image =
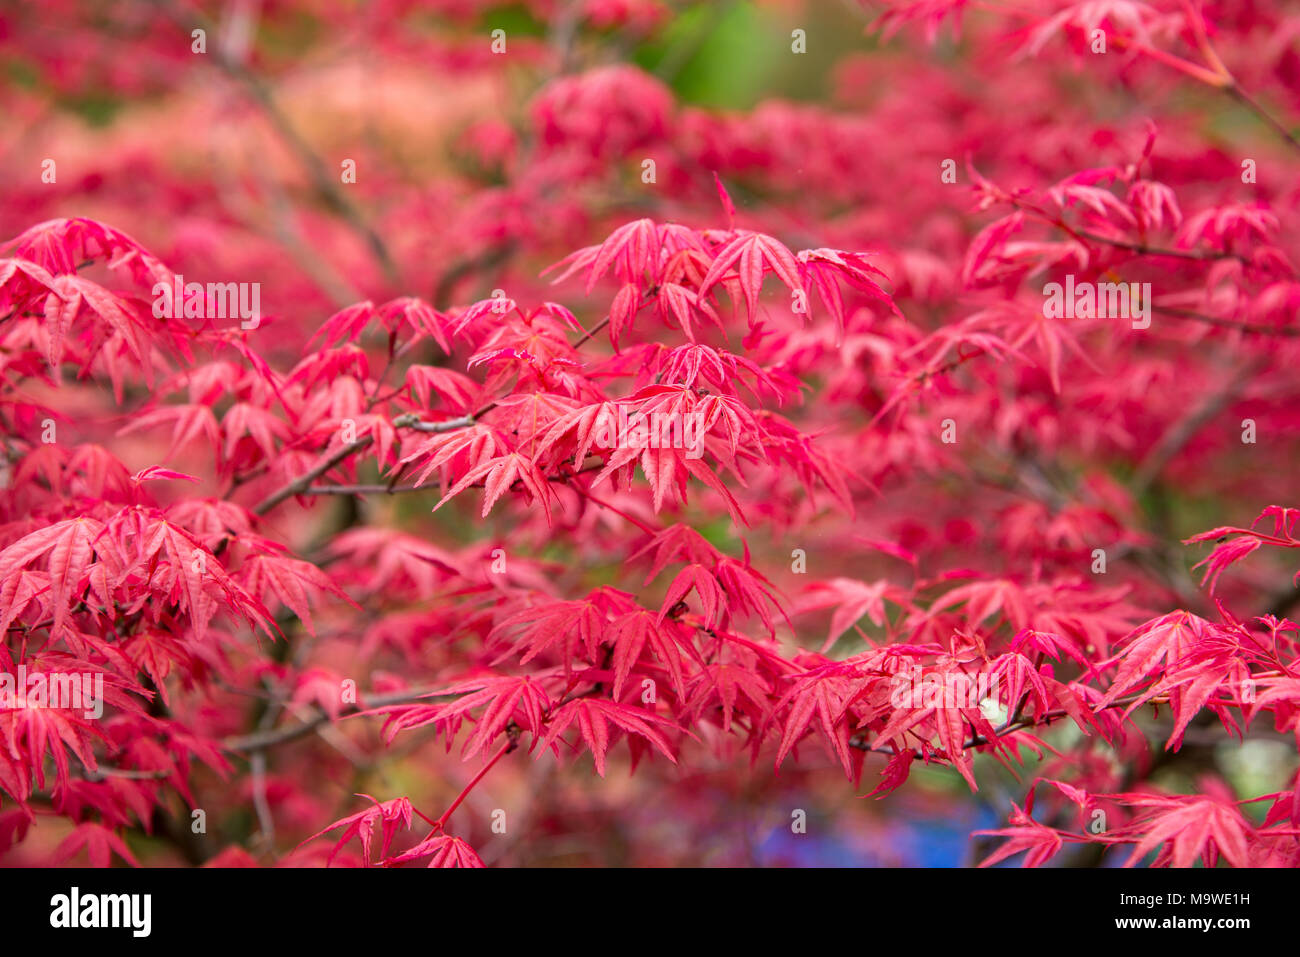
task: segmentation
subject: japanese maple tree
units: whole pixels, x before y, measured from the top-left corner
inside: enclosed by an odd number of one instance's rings
[[[1300,551],[1300,384],[1300,139],[1300,12],[1281,0],[1210,0],[689,4],[634,0],[549,3],[127,2],[106,7],[52,0],[0,12],[6,201],[0,215],[0,618],[0,860],[8,864],[415,865],[818,862],[817,840],[860,848],[869,862],[913,862],[890,836],[957,807],[973,863],[1300,866]],[[754,89],[748,101],[711,102],[698,77],[730,44],[742,46]]]

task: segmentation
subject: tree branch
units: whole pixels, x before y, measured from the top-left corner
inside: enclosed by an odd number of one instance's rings
[[[322,711],[317,715],[293,725],[223,739],[222,746],[227,750],[245,752],[256,752],[309,735],[321,726],[333,720],[328,713]],[[366,696],[364,702],[340,713],[339,718],[347,717],[380,707],[408,703],[423,699],[436,700],[459,697],[455,695],[435,695],[432,688],[417,688],[383,695]]]
[[[296,479],[290,482],[258,503],[252,510],[255,515],[264,515],[287,498],[297,495],[306,494],[313,481],[355,453],[373,444],[373,438],[368,435],[345,446]],[[403,415],[393,420],[393,425],[398,428],[408,428],[425,433],[444,433],[473,425],[476,420],[474,416],[465,416],[442,422],[425,422],[413,415]]]

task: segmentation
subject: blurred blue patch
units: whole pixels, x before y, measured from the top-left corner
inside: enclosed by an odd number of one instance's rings
[[[810,815],[807,834],[794,834],[788,826],[769,832],[754,851],[761,866],[816,867],[959,867],[972,865],[970,848],[972,831],[997,827],[1000,821],[986,807],[965,805],[953,808],[944,816],[914,813],[905,810],[878,824],[888,835],[885,843],[862,831],[848,833],[834,828],[829,820]]]

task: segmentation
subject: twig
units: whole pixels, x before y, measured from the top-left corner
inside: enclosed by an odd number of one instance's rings
[[[281,502],[295,495],[306,494],[313,481],[355,453],[373,444],[373,437],[368,435],[343,447],[298,478],[290,482],[260,502],[252,510],[255,515],[264,515]],[[393,420],[393,426],[400,428],[408,428],[425,433],[444,433],[473,425],[476,420],[474,416],[465,416],[442,422],[425,422],[412,415],[404,415]]]
[[[1153,247],[1143,243],[1138,243],[1103,236],[1080,229],[1073,229],[1074,234],[1083,239],[1096,243],[1107,245],[1142,255],[1183,259],[1199,261],[1211,261],[1229,259],[1234,259],[1244,262],[1250,262],[1247,258],[1237,253],[1212,250],[1182,250],[1159,247]]]
[[[228,56],[224,50],[218,49],[213,59],[223,72],[240,83],[259,105],[281,138],[305,167],[317,195],[334,211],[341,215],[365,240],[389,280],[395,282],[398,277],[398,271],[383,241],[334,181],[320,157],[300,135],[277,105],[265,83],[244,64]],[[207,17],[195,10],[176,11],[169,4],[159,3],[173,21],[187,28],[193,23],[215,37],[216,27]]]
[[[1290,130],[1271,114],[1256,100],[1238,85],[1234,82],[1229,85],[1222,87],[1225,93],[1243,104],[1287,141],[1294,148],[1300,151],[1300,141]]]
[[[350,456],[373,443],[373,438],[367,435],[355,442],[345,446],[300,477],[292,481],[264,499],[253,508],[253,514],[264,515],[285,499],[301,493],[316,479]]]
[[[316,716],[282,728],[264,730],[245,735],[223,739],[222,745],[226,750],[253,753],[311,734],[320,726],[332,720],[329,714],[322,711]],[[435,695],[432,688],[417,688],[383,695],[366,696],[362,703],[340,712],[339,718],[355,715],[380,707],[411,702],[422,699],[436,699],[457,697],[454,695]]]
[[[1241,332],[1265,335],[1274,335],[1286,337],[1300,337],[1300,327],[1273,326],[1230,320],[1180,308],[1154,305],[1153,309],[1158,312],[1176,317],[1190,319]]]

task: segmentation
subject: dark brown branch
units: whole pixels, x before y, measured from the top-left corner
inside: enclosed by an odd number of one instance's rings
[[[1198,261],[1213,261],[1227,259],[1235,259],[1246,263],[1246,258],[1237,253],[1208,250],[1181,250],[1150,246],[1142,243],[1135,243],[1124,240],[1106,237],[1080,229],[1074,229],[1073,233],[1078,237],[1092,242],[1111,246],[1141,255],[1182,259]]]
[[[1290,337],[1300,337],[1300,327],[1272,326],[1232,320],[1174,307],[1156,305],[1152,308],[1158,312],[1169,315],[1203,322],[1223,328],[1249,333]]]
[[[245,752],[258,752],[279,744],[298,739],[312,733],[318,728],[332,721],[328,713],[321,711],[314,717],[292,725],[224,739],[221,745],[227,750]],[[362,713],[375,708],[399,704],[412,703],[419,700],[438,700],[457,697],[456,695],[435,695],[432,688],[416,688],[382,695],[367,695],[363,702],[341,712],[340,718]]]
[[[261,501],[252,510],[255,515],[264,515],[287,498],[303,493],[313,481],[358,451],[367,447],[374,442],[371,436],[366,436],[358,441],[345,446],[300,477],[287,484]]]
[[[357,441],[343,447],[307,472],[270,495],[253,508],[254,515],[264,515],[287,498],[306,493],[313,481],[355,453],[374,443],[372,436],[365,436]],[[476,421],[471,415],[441,422],[424,422],[413,416],[406,415],[393,419],[393,426],[400,428],[408,428],[418,431],[432,433],[443,433],[470,426]]]
[[[1068,712],[1062,708],[1038,715],[1011,720],[995,732],[998,738],[1016,730],[1044,725],[1068,716]],[[855,737],[848,744],[855,749],[869,752],[878,751],[882,753],[895,754],[899,753],[896,748],[877,748],[863,739]],[[1115,700],[1098,710],[1108,710],[1112,708],[1126,706],[1138,700],[1144,693],[1138,692]],[[975,735],[961,745],[963,750],[989,743],[988,739],[981,735]],[[919,758],[923,756],[918,748],[911,749],[915,757]],[[1166,699],[1152,699],[1149,703],[1154,704],[1161,703]]]

